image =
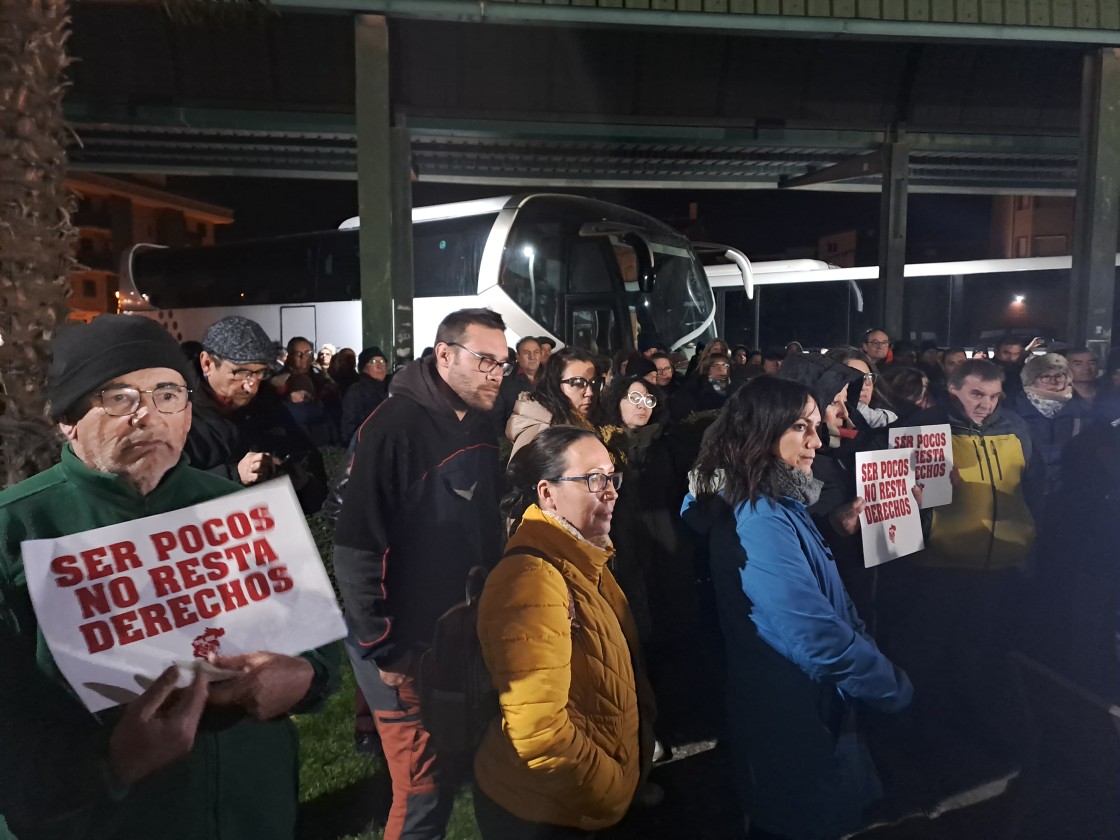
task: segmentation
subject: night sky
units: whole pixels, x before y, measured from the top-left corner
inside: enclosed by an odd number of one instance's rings
[[[790,248],[815,247],[819,237],[857,228],[872,243],[877,236],[879,209],[878,194],[768,190],[566,190],[635,208],[680,228],[687,224],[690,202],[698,202],[700,229],[709,240],[738,247],[750,256],[779,254]],[[357,211],[356,182],[294,179],[169,177],[168,189],[233,209],[236,223],[219,231],[220,241],[235,241],[334,228]],[[908,238],[916,258],[926,246],[936,246],[936,259],[974,258],[990,237],[991,198],[986,196],[918,195],[910,197]],[[516,189],[417,182],[413,188],[414,206],[509,194]]]

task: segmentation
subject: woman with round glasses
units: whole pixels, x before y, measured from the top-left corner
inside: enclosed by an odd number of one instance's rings
[[[641,479],[641,468],[651,442],[659,437],[662,430],[660,423],[649,424],[659,400],[656,387],[645,381],[641,373],[615,378],[603,393],[596,412],[595,419],[599,435],[607,444],[618,467],[631,479],[625,491],[621,491],[611,531],[611,537],[616,549],[613,571],[628,599],[643,641],[648,641],[652,628],[648,591],[649,566],[651,561],[648,533],[642,522],[643,483]]]
[[[662,393],[658,387],[647,382],[643,376],[637,375],[616,377],[602,395],[596,415],[598,426],[612,426],[632,431],[646,426],[655,415]]]
[[[504,557],[488,577],[479,605],[478,633],[484,658],[499,696],[501,715],[491,724],[476,755],[474,807],[483,840],[564,840],[587,837],[618,822],[625,814],[651,760],[653,705],[639,660],[637,632],[625,599],[608,566],[613,550],[608,534],[621,480],[604,445],[591,430],[559,425],[541,430],[509,463],[502,511],[514,523]]]
[[[533,391],[519,395],[506,426],[506,435],[513,445],[512,455],[532,440],[542,429],[552,425],[574,425],[590,430],[595,429],[588,418],[596,401],[601,382],[597,374],[594,355],[578,348],[566,347],[551,354],[549,361],[543,366]]]
[[[763,375],[735,393],[705,437],[682,513],[689,525],[709,537],[712,580],[727,653],[727,734],[734,767],[733,781],[754,836],[819,840],[838,837],[859,828],[865,808],[882,795],[873,762],[855,727],[855,709],[862,703],[883,712],[899,712],[911,702],[911,681],[882,654],[851,603],[824,541],[808,512],[821,489],[811,470],[822,441],[817,433],[823,416],[810,390],[800,383]]]
[[[616,380],[601,398],[598,419],[601,434],[624,455],[622,463],[627,482],[617,505],[611,535],[617,550],[615,574],[627,595],[650,655],[646,658],[656,685],[659,689],[657,664],[677,652],[696,618],[694,571],[689,540],[680,538],[679,503],[687,488],[685,477],[688,466],[676,452],[674,439],[661,419],[665,415],[660,389],[633,375]],[[666,733],[673,727],[674,721],[667,721]],[[612,430],[624,430],[617,437]]]

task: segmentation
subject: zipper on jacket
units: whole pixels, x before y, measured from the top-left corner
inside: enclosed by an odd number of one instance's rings
[[[985,439],[981,436],[980,441],[980,445],[984,452],[988,467],[989,479],[992,495],[992,521],[989,539],[989,546],[985,563],[984,568],[989,569],[991,563],[995,540],[995,530],[998,517],[998,495],[991,463],[990,454]]]
[[[996,466],[999,473],[999,477],[1002,482],[1004,478],[1002,471],[1002,467],[998,452],[998,448],[993,447],[992,452],[995,458],[996,462]]]
[[[983,464],[981,460],[981,455],[980,448],[975,441],[973,441],[974,449],[977,459],[977,463],[980,470],[982,480],[987,480],[984,474],[984,468]]]

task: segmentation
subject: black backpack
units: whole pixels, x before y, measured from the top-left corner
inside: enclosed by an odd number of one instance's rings
[[[469,779],[473,772],[473,759],[490,723],[500,715],[498,696],[483,657],[477,630],[479,600],[487,574],[483,567],[475,566],[468,572],[465,599],[451,608],[438,619],[430,648],[422,655],[419,673],[420,714],[424,727],[430,734],[445,771],[455,780]],[[580,626],[575,616],[574,596],[569,585],[569,617],[574,637]],[[531,555],[552,563],[544,554],[525,547],[516,547],[505,555]]]
[[[456,776],[469,777],[474,754],[489,724],[499,713],[498,697],[483,658],[477,631],[478,603],[487,573],[482,566],[474,566],[467,575],[465,600],[449,609],[437,621],[431,646],[422,656],[419,674],[420,713],[423,724],[430,734],[442,763]]]

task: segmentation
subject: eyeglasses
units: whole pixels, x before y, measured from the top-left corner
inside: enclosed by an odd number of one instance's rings
[[[240,382],[251,380],[261,382],[271,377],[271,370],[267,368],[261,369],[234,368],[230,371],[230,375],[233,380]]]
[[[1055,374],[1045,374],[1037,376],[1038,380],[1046,383],[1055,384],[1062,382],[1068,378],[1067,374],[1063,373],[1059,373]]]
[[[589,389],[597,390],[601,384],[601,380],[597,379],[593,379],[589,380],[583,377],[573,377],[560,380],[560,383],[581,391]]]
[[[655,369],[658,376],[660,377],[671,376],[675,369],[671,366],[666,366],[664,367],[658,367]]]
[[[271,368],[267,367],[259,369],[252,369],[237,367],[233,367],[229,374],[232,379],[239,382],[243,382],[250,379],[260,382],[271,377],[273,372]],[[234,364],[227,360],[213,353],[209,353],[211,357],[219,367],[224,363]]]
[[[449,345],[464,350],[479,360],[478,370],[485,374],[489,374],[499,367],[503,377],[507,376],[514,370],[515,366],[511,361],[501,362],[490,357],[482,355],[460,344],[453,342]]]
[[[369,363],[379,366],[385,366],[387,363],[385,359],[381,358],[372,358]]]
[[[864,374],[862,378],[865,383],[873,384],[878,378],[878,374],[869,372]]]
[[[294,351],[290,354],[298,358],[302,358],[309,357],[314,355],[314,351],[310,350],[305,351]]]
[[[616,492],[622,484],[623,474],[615,472],[610,474],[602,473],[596,473],[574,476],[563,476],[545,479],[552,482],[567,481],[581,481],[585,483],[589,492],[598,493],[604,492],[611,485]]]
[[[153,405],[156,411],[162,414],[174,414],[182,412],[188,406],[191,390],[181,385],[167,384],[154,389],[142,390],[126,387],[111,388],[100,391],[96,395],[105,413],[111,416],[127,416],[135,414],[139,410],[142,394],[151,395]]]
[[[867,340],[864,342],[865,346],[870,346],[878,348],[889,347],[889,340]]]
[[[636,406],[644,404],[648,408],[654,408],[657,403],[657,398],[651,394],[645,394],[635,391],[629,391],[627,397],[629,402]]]

